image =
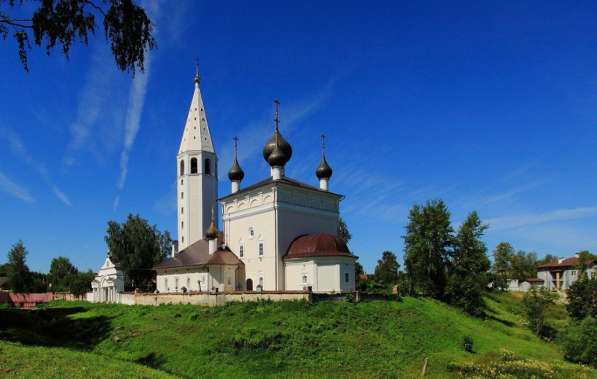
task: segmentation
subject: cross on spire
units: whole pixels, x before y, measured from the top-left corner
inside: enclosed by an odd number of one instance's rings
[[[320,137],[321,149],[322,155],[324,154],[325,148],[325,135],[322,133]]]
[[[275,125],[275,129],[278,130],[279,126],[279,109],[280,101],[276,99],[274,100],[275,114],[274,119]]]
[[[199,66],[199,63],[198,58],[195,58],[195,68],[196,70],[194,80],[196,84],[200,84]]]
[[[236,135],[233,139],[234,143],[234,148],[235,160],[237,157],[238,147],[238,143],[239,139]]]

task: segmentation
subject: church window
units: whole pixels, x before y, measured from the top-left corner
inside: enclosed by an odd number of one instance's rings
[[[348,284],[349,280],[349,273],[345,273],[345,282],[347,282]]]
[[[252,227],[249,228],[249,233],[252,238],[254,235],[254,228]]]
[[[184,207],[181,207],[181,214],[184,214]]]
[[[302,280],[303,283],[307,283],[307,275],[303,275]]]
[[[197,160],[196,158],[192,158],[191,161],[191,174],[197,174]]]
[[[264,282],[263,277],[260,277],[259,280],[259,285],[262,289],[263,288],[263,284]]]
[[[181,221],[181,228],[184,228],[184,221]]]
[[[181,160],[180,163],[180,176],[184,175],[184,160]]]
[[[184,243],[184,236],[181,237],[181,242]]]
[[[259,256],[263,256],[264,251],[264,247],[263,242],[260,242],[259,245]]]
[[[182,178],[180,182],[181,185],[184,184],[184,180]]]
[[[186,279],[186,283],[187,291],[190,291],[190,286],[191,284],[190,279],[188,276]]]
[[[181,192],[181,199],[185,198],[184,197],[184,192]]]
[[[175,291],[178,291],[178,287],[179,281],[177,276],[175,279]]]
[[[209,175],[211,175],[211,163],[210,159],[205,159],[204,164],[204,174]]]
[[[243,257],[244,255],[244,247],[242,244],[239,249],[239,253],[240,257]]]

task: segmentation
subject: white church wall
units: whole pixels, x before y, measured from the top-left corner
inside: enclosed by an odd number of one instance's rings
[[[275,220],[272,190],[266,188],[261,191],[244,195],[235,201],[231,201],[223,203],[223,212],[224,228],[226,243],[230,248],[245,264],[245,282],[242,289],[246,287],[246,280],[251,279],[254,291],[262,280],[264,290],[280,290],[276,286],[276,275]],[[263,247],[263,255],[260,255],[260,243]],[[242,244],[243,252],[241,257],[240,248]]]
[[[208,281],[208,275],[207,270],[189,267],[187,268],[160,270],[157,271],[156,280],[157,290],[161,293],[171,293],[182,292],[182,287],[188,288],[187,291],[209,291],[211,287]]]
[[[291,291],[299,291],[311,286],[313,292],[351,292],[355,290],[355,286],[354,259],[347,257],[316,257],[312,258],[285,260],[285,272],[286,290]],[[346,281],[348,275],[348,281]]]

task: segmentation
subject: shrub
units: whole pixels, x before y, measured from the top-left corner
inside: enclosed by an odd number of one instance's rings
[[[581,321],[571,323],[561,337],[561,342],[564,349],[566,359],[574,362],[588,364],[597,367],[597,319],[590,316]]]
[[[570,317],[580,321],[587,316],[597,317],[597,278],[595,275],[590,279],[587,278],[586,273],[583,273],[581,278],[571,285],[567,292],[568,302],[566,308]]]
[[[523,299],[523,304],[528,324],[535,334],[539,336],[545,336],[549,328],[546,327],[545,322],[545,314],[549,306],[555,303],[556,295],[543,288],[536,289],[534,286],[531,290],[526,293]]]
[[[473,341],[472,337],[468,336],[465,336],[463,339],[463,347],[466,352],[472,353],[473,351]]]

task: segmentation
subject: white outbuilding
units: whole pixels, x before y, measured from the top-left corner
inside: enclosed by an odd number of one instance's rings
[[[91,301],[96,302],[105,302],[109,303],[114,302],[118,302],[120,293],[124,292],[124,273],[112,261],[108,255],[104,263],[91,284],[92,288],[92,297]]]

